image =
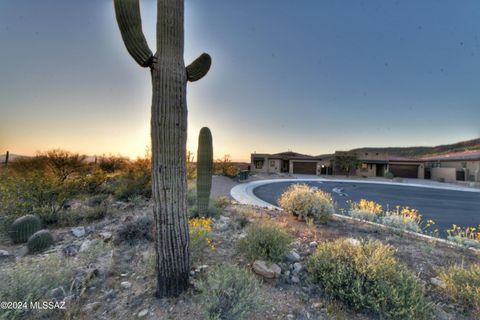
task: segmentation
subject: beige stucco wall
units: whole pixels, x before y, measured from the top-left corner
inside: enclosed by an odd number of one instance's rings
[[[448,168],[439,167],[435,168],[431,168],[431,179],[437,181],[442,179],[445,182],[455,182],[456,180],[456,169],[452,167],[453,168]]]
[[[376,164],[367,164],[367,168],[366,169],[362,169],[362,163],[360,163],[358,169],[356,169],[356,174],[357,176],[368,177],[375,177],[376,175]]]
[[[474,181],[480,182],[480,160],[471,160],[469,161],[449,161],[431,162],[427,162],[427,166],[432,168],[440,165],[441,168],[453,168],[457,171],[464,171],[464,165],[466,169],[466,177],[467,181],[471,179],[468,178],[472,177]]]

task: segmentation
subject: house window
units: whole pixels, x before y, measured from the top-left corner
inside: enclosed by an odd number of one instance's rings
[[[264,160],[254,160],[254,165],[256,169],[262,169],[264,165]]]
[[[275,161],[274,160],[270,160],[270,167],[275,167]]]

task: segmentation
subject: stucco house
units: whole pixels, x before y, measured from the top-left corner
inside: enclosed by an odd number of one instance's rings
[[[420,158],[425,164],[425,168],[426,178],[429,178],[433,180],[449,182],[460,181],[480,182],[480,150],[471,150],[473,151],[468,151],[452,153],[440,155],[436,155]]]
[[[314,156],[302,154],[290,151],[284,152],[274,154],[256,153],[251,153],[251,169],[256,172],[267,173],[283,173],[306,174],[313,174],[317,175],[322,174],[322,169],[324,174],[327,174],[329,170],[331,155],[326,155]]]

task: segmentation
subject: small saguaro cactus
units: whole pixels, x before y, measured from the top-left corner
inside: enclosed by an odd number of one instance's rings
[[[5,161],[4,164],[6,168],[8,166],[9,158],[9,151],[6,151]]]
[[[142,28],[139,0],[114,0],[116,17],[123,41],[132,58],[142,67],[150,69],[153,92],[151,110],[151,160],[153,209],[155,221],[155,243],[157,278],[157,297],[168,297],[177,296],[188,288],[190,267],[189,240],[187,213],[186,142],[187,134],[187,112],[186,89],[187,82],[197,81],[206,75],[211,65],[211,58],[205,52],[185,68],[184,59],[184,0],[157,0],[157,11],[156,54],[150,49],[143,33]]]
[[[213,156],[212,137],[210,129],[207,127],[203,127],[200,131],[198,143],[197,158],[197,205],[198,215],[204,217],[208,215],[208,209],[212,182],[213,160]]]
[[[38,231],[31,236],[28,240],[27,245],[29,254],[30,253],[37,253],[42,251],[50,247],[54,242],[53,236],[51,234],[48,229],[44,229]]]
[[[14,243],[22,243],[27,242],[30,236],[42,228],[42,224],[41,220],[37,216],[33,215],[26,215],[15,220],[10,227],[9,235]]]

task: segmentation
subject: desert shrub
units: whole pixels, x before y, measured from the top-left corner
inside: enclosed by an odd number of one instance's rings
[[[389,210],[385,211],[381,205],[373,201],[369,201],[365,199],[362,199],[357,202],[349,202],[349,206],[348,215],[355,218],[378,223],[398,229],[411,231],[421,233],[423,232],[422,227],[423,222],[422,217],[416,209],[407,206],[405,207],[396,206],[395,210]],[[427,224],[427,228],[435,223],[430,219]]]
[[[431,306],[423,296],[421,285],[413,273],[398,261],[394,255],[394,249],[390,246],[384,245],[378,241],[361,241],[359,245],[344,239],[340,239],[333,242],[321,243],[308,263],[307,269],[313,282],[319,284],[328,293],[356,309],[370,311],[380,314],[383,318],[392,319],[430,319]]]
[[[480,263],[473,264],[468,268],[466,268],[462,265],[455,265],[450,267],[442,268],[438,270],[440,280],[444,281],[445,287],[443,288],[438,288],[445,294],[457,303],[471,309],[476,316],[480,316]]]
[[[133,220],[123,223],[117,231],[114,239],[114,243],[118,245],[118,244],[122,243],[135,244],[136,242],[145,240],[152,241],[154,240],[153,235],[153,230],[154,224],[152,218],[148,216],[142,216]]]
[[[118,200],[128,201],[137,196],[142,196],[146,198],[151,198],[152,193],[150,163],[147,159],[138,159],[132,163],[124,173],[117,175],[113,184],[114,189],[113,193]]]
[[[227,197],[223,196],[219,197],[216,197],[213,202],[214,202],[214,206],[220,208],[224,209],[225,208],[229,205],[231,204],[231,200]]]
[[[93,195],[96,195],[107,192],[106,184],[108,180],[108,177],[106,173],[100,170],[94,170],[79,177],[81,188],[82,193]]]
[[[235,225],[238,229],[242,229],[246,227],[250,222],[250,221],[249,217],[253,214],[250,208],[241,206],[243,207],[237,207],[233,216],[233,220]]]
[[[334,212],[333,200],[330,194],[317,189],[310,188],[307,184],[292,184],[281,196],[278,202],[283,209],[293,214],[303,220],[313,219],[314,221],[323,223],[327,221]]]
[[[370,212],[372,211],[362,210],[351,210],[350,212],[349,210],[349,215],[354,218],[368,221],[373,222],[377,221],[379,217],[379,216],[374,213]]]
[[[415,219],[410,217],[396,214],[387,214],[381,218],[381,224],[402,230],[406,230],[414,232],[421,233],[422,229],[418,223]]]
[[[0,301],[13,301],[17,302],[22,301],[44,301],[47,293],[54,288],[61,286],[67,289],[70,284],[70,280],[74,272],[74,268],[54,255],[50,255],[46,259],[31,261],[26,262],[23,258],[21,263],[17,262],[14,267],[6,269],[0,273]],[[25,309],[10,310],[4,309],[0,315],[0,319],[26,319],[31,314],[31,310]]]
[[[387,170],[384,174],[384,178],[389,179],[393,179],[394,177],[393,173],[392,173],[388,171]]]
[[[236,266],[228,265],[220,265],[209,272],[205,278],[199,282],[198,287],[200,291],[198,298],[206,319],[213,319],[217,320],[224,319],[239,320],[244,319],[248,319],[252,313],[261,309],[264,304],[262,297],[262,293],[258,280],[249,272]]]
[[[61,182],[67,180],[71,175],[76,174],[80,174],[85,171],[87,166],[86,159],[86,155],[81,155],[77,153],[72,153],[64,150],[58,149],[53,149],[43,153],[39,153],[36,157],[42,159],[52,174]]]
[[[105,156],[100,157],[98,161],[98,167],[103,171],[109,173],[113,173],[117,171],[123,170],[128,164],[128,159],[124,158],[124,157],[111,155],[107,156],[103,155]]]
[[[69,200],[73,198],[78,191],[74,182],[69,181],[61,182],[52,176],[40,171],[32,171],[21,174],[13,174],[4,175],[0,181],[0,210],[7,216],[14,216],[16,217],[28,214],[34,213],[41,217],[45,223],[52,223],[56,222],[57,214]]]
[[[480,224],[477,228],[473,227],[460,227],[453,223],[452,228],[446,231],[448,235],[447,237],[449,240],[464,246],[467,247],[471,247],[475,248],[480,249]]]
[[[108,202],[109,195],[100,193],[92,196],[87,199],[86,204],[89,206],[94,207],[102,205],[106,205]]]
[[[292,241],[292,236],[283,228],[271,222],[266,222],[251,224],[247,229],[246,236],[238,241],[238,247],[250,260],[260,259],[264,259],[275,262],[282,260],[287,252]]]
[[[215,160],[214,165],[214,174],[227,176],[232,178],[237,176],[239,171],[239,168],[235,165],[233,164],[231,160],[230,155],[224,155],[223,159],[219,159]]]
[[[197,262],[201,260],[203,253],[207,248],[214,249],[212,238],[212,231],[211,227],[213,222],[211,218],[194,218],[189,220],[188,225],[189,223],[190,246],[190,250],[192,261]]]

